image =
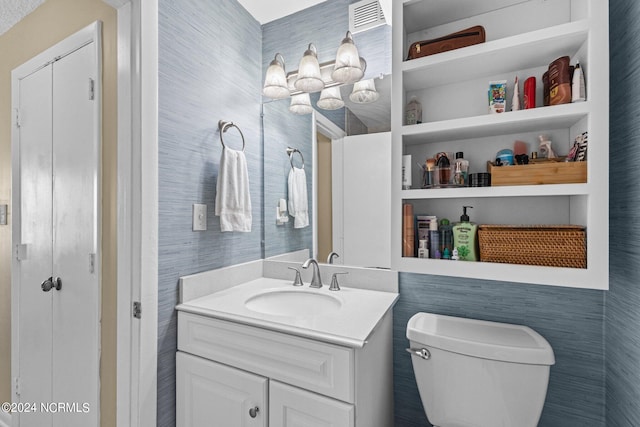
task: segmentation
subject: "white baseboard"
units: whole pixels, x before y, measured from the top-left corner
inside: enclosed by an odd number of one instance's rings
[[[8,413],[1,410],[0,411],[0,427],[11,427],[11,414]]]

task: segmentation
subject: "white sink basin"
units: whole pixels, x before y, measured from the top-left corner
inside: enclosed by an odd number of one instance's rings
[[[374,291],[343,286],[340,291],[330,291],[328,286],[317,289],[293,286],[291,280],[267,278],[258,278],[178,305],[180,311],[196,314],[263,328],[349,347],[361,348],[378,323],[393,305],[398,297],[398,293]]]
[[[272,315],[294,317],[303,317],[325,315],[336,312],[342,307],[342,303],[340,299],[332,295],[313,292],[307,290],[281,289],[274,289],[252,296],[245,301],[245,307],[250,310],[255,312]]]

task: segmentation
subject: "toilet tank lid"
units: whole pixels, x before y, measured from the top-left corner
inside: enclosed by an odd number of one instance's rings
[[[545,365],[553,365],[555,361],[553,350],[545,338],[530,328],[526,326],[455,317],[428,313],[417,313],[408,321],[406,335],[409,340],[427,346],[475,357],[517,363]]]

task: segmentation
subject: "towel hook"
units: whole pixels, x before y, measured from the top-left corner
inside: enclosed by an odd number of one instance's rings
[[[290,160],[291,167],[294,168],[293,161],[293,154],[297,152],[300,155],[302,163],[302,168],[300,169],[304,169],[305,165],[304,158],[301,152],[297,149],[290,147],[289,146],[286,150]]]
[[[225,121],[223,120],[219,120],[218,125],[220,136],[220,141],[223,147],[226,148],[225,143],[224,145],[223,135],[229,128],[234,127],[238,130],[242,139],[242,151],[246,150],[245,149],[245,141],[244,136],[242,132],[238,126],[232,122]]]

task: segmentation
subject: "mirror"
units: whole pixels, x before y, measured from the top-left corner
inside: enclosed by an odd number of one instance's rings
[[[390,232],[390,131],[391,75],[375,78],[375,86],[380,96],[376,102],[360,104],[349,101],[352,85],[340,87],[345,108],[329,111],[316,108],[319,93],[311,95],[314,114],[300,116],[289,112],[290,99],[263,102],[263,114],[264,258],[270,258],[279,255],[306,249],[321,262],[325,262],[330,252],[335,251],[340,255],[333,263],[369,267],[389,268],[389,252],[384,246]],[[305,172],[309,223],[308,227],[296,228],[296,219],[289,214],[287,223],[277,220],[281,199],[285,199],[288,213],[291,208],[288,185],[289,176],[292,166]],[[286,151],[289,147],[297,149],[290,158]],[[375,204],[367,206],[365,199],[369,199]],[[382,190],[382,186],[389,186],[388,190]]]

